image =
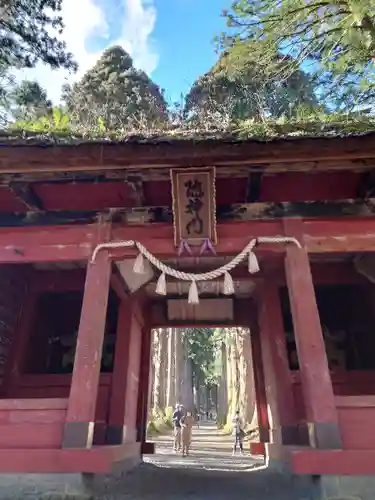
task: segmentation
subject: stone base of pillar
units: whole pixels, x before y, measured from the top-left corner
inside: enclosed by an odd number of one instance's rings
[[[321,449],[342,449],[342,441],[339,426],[337,422],[316,422],[312,423],[308,423],[307,425],[310,445],[314,448]]]
[[[125,426],[121,426],[107,425],[106,430],[105,441],[107,445],[117,445],[122,444],[125,440],[126,427]]]
[[[280,443],[285,446],[301,445],[301,439],[299,426],[295,425],[296,426],[282,426],[276,429],[272,429],[271,432],[272,439],[270,440],[274,443]],[[265,441],[268,442],[270,441]]]
[[[287,447],[277,444],[271,443],[273,444],[266,444],[266,449],[265,464],[270,471],[279,472],[283,474],[288,474],[292,475],[290,462],[289,457],[289,451]]]
[[[68,422],[65,424],[62,448],[89,448],[92,446],[94,433],[94,422]]]

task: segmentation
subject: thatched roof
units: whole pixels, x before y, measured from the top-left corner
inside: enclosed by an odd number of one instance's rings
[[[162,143],[175,144],[182,143],[220,142],[224,143],[285,141],[312,138],[334,138],[370,135],[375,135],[375,117],[369,116],[358,116],[352,117],[332,115],[321,115],[302,120],[290,119],[269,119],[262,121],[250,120],[231,125],[230,129],[200,128],[166,126],[160,129],[146,130],[120,130],[103,132],[95,129],[86,130],[81,127],[70,126],[64,129],[54,128],[53,123],[49,126],[44,123],[43,127],[33,124],[21,127],[15,126],[7,130],[0,130],[0,146],[43,145],[74,145],[91,143],[110,144],[122,143],[158,144]]]

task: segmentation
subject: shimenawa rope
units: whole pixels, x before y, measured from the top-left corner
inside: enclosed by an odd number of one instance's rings
[[[166,295],[166,274],[180,280],[191,281],[189,292],[188,302],[192,304],[199,304],[199,296],[197,282],[202,281],[207,281],[224,275],[223,294],[230,295],[234,293],[234,284],[230,272],[248,256],[248,269],[251,274],[255,273],[259,271],[259,266],[257,258],[253,251],[256,245],[264,243],[295,244],[298,248],[302,248],[297,239],[290,237],[261,237],[252,239],[239,254],[230,261],[217,269],[204,273],[188,273],[174,269],[159,260],[140,243],[133,240],[103,243],[96,246],[92,255],[91,262],[95,262],[98,252],[104,249],[110,249],[136,247],[140,253],[135,260],[133,268],[134,272],[140,274],[145,272],[144,259],[147,259],[154,267],[158,269],[161,273],[156,286],[156,293],[162,295]]]

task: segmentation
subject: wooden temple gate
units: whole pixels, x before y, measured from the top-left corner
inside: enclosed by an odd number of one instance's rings
[[[375,365],[368,353],[374,350],[375,301],[372,255],[375,250],[375,206],[371,196],[375,152],[372,136],[357,138],[235,143],[212,142],[204,143],[108,144],[5,146],[0,152],[0,273],[3,284],[0,297],[1,363],[0,436],[0,472],[109,472],[115,463],[138,463],[142,453],[152,453],[152,444],[145,441],[151,329],[157,327],[196,325],[242,325],[250,328],[261,440],[266,443],[270,465],[289,466],[297,474],[375,474],[375,437],[371,431],[375,412]],[[195,215],[200,190],[192,183],[184,201],[176,177],[169,178],[171,168],[196,180],[201,173],[211,172],[208,181],[216,184],[201,226],[195,219],[195,232],[206,231],[198,247],[187,233],[186,214]],[[160,263],[181,273],[203,273],[196,290],[194,280],[165,275],[138,258],[144,248]],[[225,266],[253,240],[256,244],[235,267],[211,277],[210,271]],[[261,269],[252,275],[249,271],[253,257]],[[190,206],[188,193],[195,202]]]

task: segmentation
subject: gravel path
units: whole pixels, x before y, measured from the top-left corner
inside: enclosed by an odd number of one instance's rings
[[[231,439],[216,429],[213,425],[205,424],[199,429],[194,428],[192,450],[190,456],[186,458],[172,452],[172,437],[164,437],[156,439],[157,451],[155,455],[144,459],[145,463],[128,475],[124,484],[124,489],[121,498],[125,500],[265,500],[313,500],[314,496],[310,494],[311,484],[306,490],[303,484],[291,484],[290,478],[269,471],[264,467],[262,457],[257,459],[249,455],[233,457],[231,453]]]

